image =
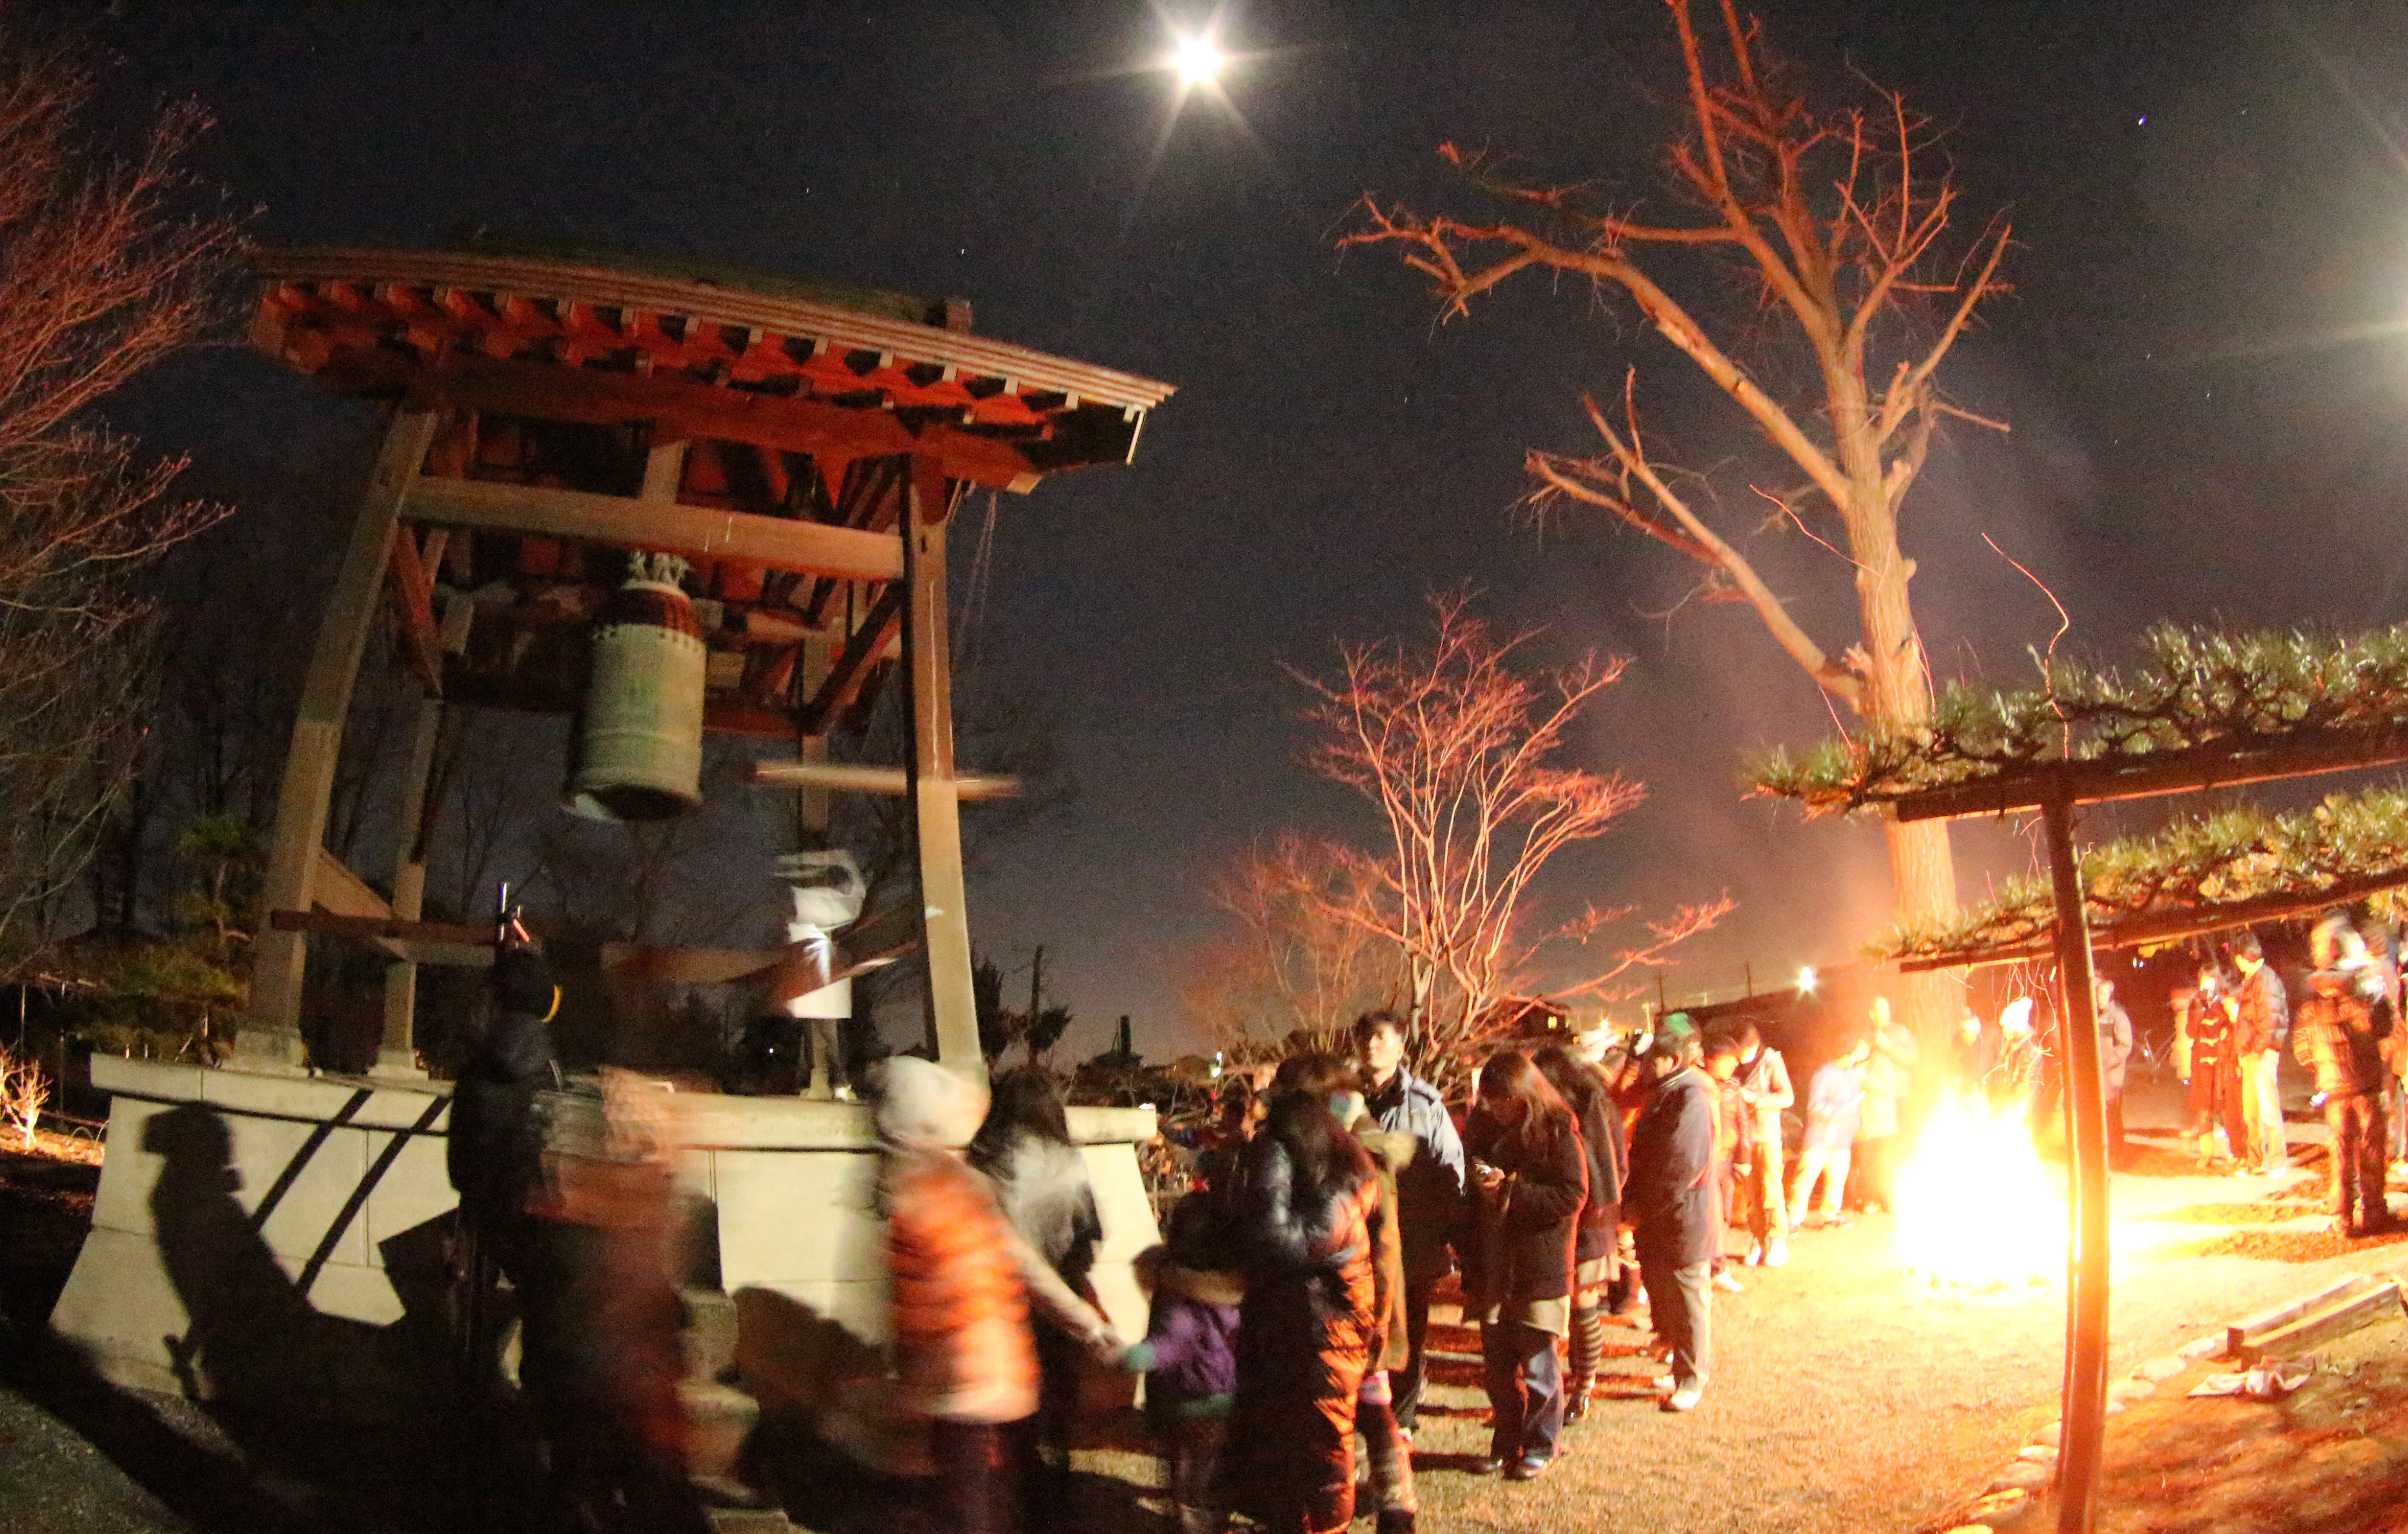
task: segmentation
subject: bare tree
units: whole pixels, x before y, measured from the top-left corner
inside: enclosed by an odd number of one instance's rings
[[[1316,773],[1354,790],[1379,810],[1390,840],[1379,857],[1332,844],[1331,852],[1373,897],[1330,899],[1326,910],[1393,943],[1403,955],[1424,1048],[1450,1062],[1482,1041],[1493,1026],[1492,1008],[1545,955],[1558,969],[1554,994],[1611,998],[1632,969],[1661,963],[1674,946],[1710,926],[1731,908],[1727,898],[1681,907],[1667,919],[1646,921],[1647,941],[1574,959],[1573,952],[1600,944],[1632,909],[1591,906],[1552,925],[1539,918],[1533,883],[1564,847],[1601,836],[1645,795],[1631,780],[1549,765],[1570,724],[1623,672],[1624,661],[1589,656],[1573,665],[1524,675],[1516,652],[1532,636],[1498,642],[1458,596],[1435,597],[1436,639],[1425,652],[1392,643],[1346,647],[1334,680],[1297,676],[1316,697],[1304,715],[1322,731],[1306,762]]]
[[[165,111],[122,153],[95,136],[87,122],[98,85],[94,59],[73,44],[41,42],[0,27],[0,957],[11,963],[48,935],[103,825],[106,811],[136,770],[152,619],[131,577],[140,566],[221,513],[167,495],[180,464],[144,462],[130,440],[91,423],[91,409],[144,368],[201,337],[218,317],[212,296],[236,249],[236,226],[222,215],[186,212],[196,190],[182,166],[205,120],[189,106]]]
[[[1302,1034],[1332,1048],[1355,1016],[1373,1006],[1403,1005],[1408,988],[1401,952],[1382,934],[1377,908],[1383,883],[1363,864],[1325,840],[1288,833],[1247,849],[1211,889],[1211,901],[1235,922],[1238,932],[1200,952],[1182,990],[1183,1001],[1205,1034],[1225,1048]]]
[[[1727,397],[1804,480],[1797,485],[1751,484],[1759,523],[1799,530],[1829,551],[1855,586],[1860,633],[1832,647],[1812,637],[1715,516],[1711,486],[1670,466],[1641,428],[1635,368],[1613,406],[1586,402],[1602,451],[1591,456],[1532,451],[1526,464],[1549,497],[1590,507],[1680,552],[1702,568],[1697,597],[1744,600],[1813,681],[1879,735],[1909,733],[1928,715],[1932,687],[1908,591],[1915,565],[1900,552],[1898,522],[1943,418],[1998,426],[1948,403],[1935,374],[1984,299],[2006,290],[1997,272],[2010,242],[2007,222],[1993,218],[1970,239],[1951,238],[1957,195],[1928,125],[1891,93],[1827,109],[1811,104],[1764,51],[1757,21],[1719,0],[1720,38],[1700,38],[1689,0],[1667,0],[1684,66],[1686,122],[1665,154],[1665,192],[1685,213],[1666,220],[1607,202],[1591,184],[1525,185],[1451,144],[1440,152],[1513,211],[1495,222],[1428,217],[1372,195],[1349,243],[1396,244],[1407,264],[1433,277],[1447,318],[1525,268],[1584,277],[1599,293],[1623,296]],[[1886,828],[1899,918],[1931,925],[1955,909],[1954,865],[1944,824],[1929,821]],[[1752,310],[1721,323],[1673,294],[1672,284],[1702,265],[1756,292]],[[1951,982],[1912,976],[1910,1012],[1922,1025],[1947,1020]],[[1805,363],[1791,388],[1782,365]]]

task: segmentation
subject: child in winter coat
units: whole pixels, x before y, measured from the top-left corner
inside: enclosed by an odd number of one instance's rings
[[[1234,1256],[1224,1241],[1211,1194],[1200,1190],[1183,1197],[1169,1214],[1166,1244],[1140,1254],[1137,1271],[1153,1294],[1147,1338],[1123,1354],[1123,1368],[1146,1374],[1146,1413],[1161,1449],[1182,1534],[1225,1534],[1230,1512],[1215,1489],[1221,1448],[1226,1439],[1236,1389],[1235,1342],[1243,1279],[1226,1269]]]

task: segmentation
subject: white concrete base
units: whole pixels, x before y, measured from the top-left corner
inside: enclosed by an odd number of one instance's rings
[[[109,1378],[148,1388],[209,1390],[210,1381],[178,1352],[260,1326],[308,1328],[323,1318],[386,1329],[403,1317],[415,1271],[395,1272],[424,1253],[426,1227],[455,1207],[444,1156],[449,1084],[386,1078],[351,1079],[129,1061],[95,1055],[93,1081],[114,1096],[93,1226],[51,1320],[56,1331],[85,1345]],[[738,1368],[756,1395],[809,1409],[823,1402],[832,1381],[868,1365],[887,1328],[882,1235],[871,1203],[878,1151],[866,1104],[679,1094],[676,1115],[687,1146],[677,1177],[681,1187],[715,1207],[722,1285],[738,1303]],[[1142,1337],[1147,1309],[1130,1261],[1158,1238],[1135,1154],[1155,1126],[1151,1110],[1071,1109],[1069,1125],[1083,1146],[1106,1230],[1093,1279],[1104,1310],[1125,1338]]]

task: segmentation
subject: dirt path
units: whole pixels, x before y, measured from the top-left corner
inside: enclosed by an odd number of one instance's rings
[[[1742,1270],[1747,1292],[1715,1297],[1715,1371],[1703,1406],[1687,1417],[1663,1414],[1638,1383],[1644,1331],[1615,1333],[1632,1385],[1567,1432],[1567,1453],[1541,1480],[1521,1485],[1466,1475],[1460,1468],[1485,1446],[1484,1411],[1472,1333],[1445,1328],[1434,1414],[1426,1412],[1417,1457],[1426,1528],[1443,1530],[1806,1531],[1839,1534],[1939,1527],[2056,1414],[2064,1327],[2061,1284],[1985,1295],[1937,1290],[1902,1269],[1891,1255],[1888,1217],[1869,1215],[1840,1230],[1804,1233],[1787,1268]],[[2310,1201],[2262,1202],[2277,1184],[2266,1178],[2118,1175],[2113,1194],[2117,1220],[2111,1362],[2117,1376],[2238,1315],[2270,1305],[2344,1273],[2408,1262],[2408,1244],[2344,1241],[2313,1228],[2328,1223]],[[1136,1455],[1096,1455],[1087,1468],[1149,1486],[1153,1465]],[[2110,1422],[2111,1453],[2129,1429],[2121,1415]],[[2314,1197],[2312,1179],[2283,1191]]]

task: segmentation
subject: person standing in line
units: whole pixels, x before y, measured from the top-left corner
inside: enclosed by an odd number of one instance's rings
[[[991,1107],[967,1154],[970,1165],[987,1177],[1006,1218],[1071,1291],[1092,1300],[1088,1281],[1102,1228],[1084,1155],[1069,1136],[1063,1097],[1049,1073],[1032,1064],[1003,1071],[993,1081]],[[1070,1488],[1070,1455],[1081,1387],[1089,1359],[1079,1340],[1052,1325],[1039,1325],[1032,1333],[1039,1369],[1039,1407],[1029,1431],[1020,1441],[1024,1492],[1035,1505],[1064,1507]]]
[[[1566,1407],[1555,1341],[1570,1335],[1577,1221],[1588,1193],[1586,1156],[1570,1110],[1526,1054],[1509,1049],[1493,1054],[1482,1068],[1465,1141],[1476,1173],[1476,1233],[1466,1254],[1465,1315],[1480,1322],[1493,1439],[1484,1470],[1502,1468],[1509,1479],[1533,1480],[1552,1464]]]
[[[1245,1291],[1237,1339],[1237,1388],[1221,1470],[1222,1503],[1277,1534],[1340,1534],[1353,1517],[1355,1482],[1353,1440],[1364,1377],[1379,1346],[1375,1227],[1381,1187],[1370,1156],[1333,1114],[1325,1097],[1294,1089],[1273,1091],[1262,1130],[1250,1141],[1226,1205],[1233,1240],[1244,1258]]]
[[[1743,1292],[1744,1284],[1731,1272],[1723,1236],[1737,1209],[1737,1187],[1742,1174],[1743,1108],[1735,1082],[1741,1051],[1735,1036],[1717,1031],[1704,1046],[1702,1066],[1714,1098],[1716,1129],[1713,1177],[1719,1220],[1711,1268],[1713,1287],[1730,1293]]]
[[[896,1056],[885,1067],[875,1121],[886,1148],[879,1175],[878,1206],[885,1213],[895,1401],[904,1415],[924,1424],[935,1476],[917,1500],[916,1512],[939,1534],[1017,1534],[1027,1527],[1018,1474],[1027,1456],[1016,1446],[1039,1407],[1038,1363],[1027,1314],[1032,1303],[1098,1355],[1121,1348],[1110,1326],[1009,1224],[986,1179],[969,1166],[963,1153],[986,1115],[986,1090],[940,1066],[911,1056]]]
[[[2190,1137],[2202,1168],[2215,1164],[2215,1128],[2222,1124],[2229,1154],[2237,1160],[2248,1153],[2248,1134],[2242,1106],[2241,1082],[2235,1052],[2237,1007],[2228,1006],[2228,985],[2221,968],[2211,960],[2200,968],[2194,991],[2175,994],[2177,1016],[2189,1065]]]
[[[1866,1038],[1868,1055],[1863,1074],[1862,1099],[1856,1146],[1866,1208],[1891,1209],[1900,1125],[1900,1105],[1912,1091],[1921,1052],[1912,1030],[1894,1020],[1888,998],[1877,996],[1872,1001]]]
[[[1181,1197],[1165,1224],[1165,1244],[1140,1254],[1135,1267],[1150,1296],[1149,1334],[1121,1355],[1121,1368],[1145,1375],[1145,1414],[1167,1465],[1167,1481],[1180,1534],[1226,1534],[1231,1519],[1215,1483],[1236,1391],[1235,1342],[1243,1287],[1224,1236],[1216,1194],[1200,1188]]]
[[[1355,1062],[1340,1056],[1316,1054],[1303,1085],[1328,1093],[1332,1111],[1369,1154],[1380,1180],[1380,1204],[1372,1224],[1375,1312],[1372,1351],[1357,1398],[1354,1428],[1362,1463],[1374,1501],[1376,1534],[1413,1534],[1419,1512],[1409,1442],[1395,1420],[1392,1377],[1410,1358],[1410,1340],[1404,1322],[1404,1272],[1398,1216],[1397,1169],[1409,1164],[1417,1147],[1414,1136],[1383,1130],[1364,1106]]]
[[[2133,1026],[2128,1011],[2114,999],[2115,988],[2114,981],[2100,978],[2096,982],[2096,1017],[2104,1097],[2109,1160],[2111,1167],[2121,1161],[2125,1154],[2125,1128],[2123,1109],[2129,1058],[2134,1047]]]
[[[1746,1258],[1748,1265],[1781,1267],[1788,1260],[1788,1221],[1784,1187],[1786,1156],[1783,1113],[1796,1103],[1795,1090],[1782,1053],[1765,1044],[1754,1025],[1742,1024],[1735,1038],[1741,1051],[1734,1081],[1742,1106],[1742,1152],[1747,1167],[1738,1184],[1740,1217],[1750,1232],[1751,1243]]]
[[[1627,1160],[1621,1117],[1601,1070],[1560,1046],[1550,1046],[1534,1056],[1534,1062],[1570,1109],[1581,1135],[1588,1173],[1588,1192],[1576,1226],[1566,1421],[1577,1422],[1584,1416],[1604,1355],[1605,1323],[1602,1306],[1606,1290],[1616,1275],[1622,1188]]]
[[[2235,1070],[2250,1149],[2260,1171],[2271,1175],[2288,1169],[2287,1146],[2280,1087],[2280,1060],[2290,1031],[2288,998],[2281,979],[2264,960],[2261,944],[2253,933],[2244,931],[2232,939],[2229,949],[2240,981],[2227,998],[2226,1011],[2232,1026]]]
[[[2330,1131],[2336,1230],[2348,1237],[2382,1234],[2396,1227],[2386,1197],[2384,1151],[2386,1140],[2379,1095],[2384,1068],[2380,1047],[2395,1029],[2387,978],[2368,953],[2361,938],[2343,918],[2331,918],[2316,926],[2311,938],[2316,970],[2310,975],[2292,1044],[2301,1064],[2314,1071]]]
[[[1835,1227],[1846,1224],[1842,1204],[1863,1098],[1863,1079],[1870,1049],[1865,1039],[1860,1036],[1850,1040],[1839,1055],[1820,1067],[1810,1080],[1807,1120],[1796,1184],[1789,1207],[1789,1224],[1794,1230],[1807,1228],[1818,1180],[1824,1186],[1821,1224]]]
[[[1711,1261],[1721,1244],[1723,1222],[1713,1178],[1714,1106],[1713,1090],[1699,1066],[1702,1053],[1694,1032],[1659,1038],[1648,1056],[1659,1080],[1634,1128],[1627,1204],[1636,1226],[1637,1254],[1658,1340],[1669,1352],[1670,1367],[1663,1410],[1684,1413],[1698,1405],[1711,1369]]]
[[[1354,1038],[1367,1109],[1386,1132],[1412,1135],[1415,1146],[1410,1161],[1396,1169],[1399,1226],[1404,1269],[1403,1317],[1410,1349],[1406,1364],[1390,1374],[1393,1410],[1398,1427],[1411,1442],[1426,1371],[1426,1329],[1432,1291],[1453,1271],[1452,1251],[1465,1215],[1466,1158],[1455,1123],[1436,1088],[1406,1068],[1407,1025],[1395,1012],[1380,1011],[1364,1014],[1354,1025]]]

